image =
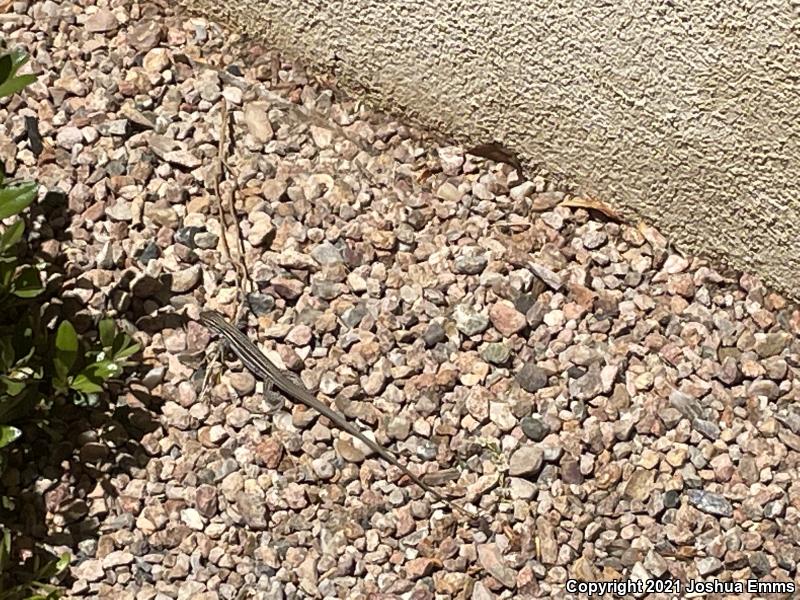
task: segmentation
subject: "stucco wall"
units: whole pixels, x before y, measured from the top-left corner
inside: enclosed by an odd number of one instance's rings
[[[776,0],[748,3],[729,3],[707,0],[601,3],[549,0],[344,0],[183,0],[198,12],[264,38],[320,69],[335,71],[346,89],[364,90],[383,108],[476,144],[496,140],[520,153],[523,163],[544,165],[625,212],[636,213],[658,226],[683,249],[708,255],[740,269],[756,272],[780,289],[800,297],[800,20],[796,3]]]

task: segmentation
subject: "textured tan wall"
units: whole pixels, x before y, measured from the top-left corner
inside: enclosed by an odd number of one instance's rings
[[[183,0],[201,13],[257,35],[319,68],[336,72],[346,89],[363,90],[383,108],[476,144],[496,140],[519,152],[524,162],[544,165],[606,201],[655,223],[684,249],[708,255],[741,269],[756,272],[780,289],[800,298],[800,17],[796,3],[776,0],[746,3],[693,0],[600,3],[551,0],[344,0]]]

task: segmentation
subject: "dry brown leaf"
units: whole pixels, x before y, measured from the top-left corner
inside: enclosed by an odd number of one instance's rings
[[[623,221],[622,215],[607,204],[597,199],[589,197],[570,197],[561,202],[559,206],[575,208],[582,208],[599,212],[607,217],[616,221]]]

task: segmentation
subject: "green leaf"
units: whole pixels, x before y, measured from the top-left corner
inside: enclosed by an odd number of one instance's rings
[[[58,328],[55,340],[55,351],[54,364],[56,372],[60,379],[65,380],[74,364],[78,353],[78,338],[74,328],[69,321],[62,321]]]
[[[58,562],[56,564],[56,571],[58,575],[65,570],[69,565],[71,561],[71,556],[69,552],[65,552],[60,555]]]
[[[34,267],[26,266],[21,269],[12,282],[12,293],[21,298],[31,298],[40,294],[43,290],[40,278],[39,273]]]
[[[3,534],[2,541],[0,541],[0,564],[3,564],[11,552],[11,541],[10,530],[3,528]]]
[[[111,353],[113,359],[123,359],[133,354],[139,350],[139,344],[133,343],[133,339],[125,332],[119,332],[115,338]]]
[[[16,74],[21,67],[28,62],[29,57],[23,50],[15,50],[1,57],[0,58],[0,74],[3,75],[0,79],[0,97],[11,95],[37,79],[36,75],[30,74],[16,76]]]
[[[77,374],[72,381],[70,385],[71,389],[81,392],[90,393],[97,393],[102,392],[103,388],[100,384],[90,380],[85,374]]]
[[[104,381],[117,376],[122,373],[122,368],[111,360],[103,360],[89,365],[81,372],[94,381]]]
[[[134,344],[122,348],[121,350],[114,354],[114,359],[118,361],[126,358],[138,352],[140,348],[139,344]]]
[[[53,560],[48,562],[34,573],[34,580],[30,582],[31,586],[48,592],[47,596],[39,596],[42,598],[50,598],[52,593],[53,586],[45,582],[63,572],[69,564],[71,558],[69,553],[63,553],[57,560]]]
[[[33,181],[29,181],[0,189],[0,220],[19,213],[32,203],[36,197],[38,189],[38,184]]]
[[[3,529],[3,536],[0,542],[0,573],[3,573],[9,557],[11,553],[11,538],[9,529]],[[5,498],[3,496],[3,501]]]
[[[45,582],[62,572],[69,563],[70,557],[68,553],[65,553],[60,556],[58,560],[53,560],[49,561],[35,572],[34,579],[31,583],[34,587],[41,588],[49,591],[53,587]]]
[[[20,49],[16,49],[10,52],[13,63],[13,73],[16,73],[19,69],[21,67],[28,62],[29,58],[30,58],[27,53]]]
[[[13,442],[20,437],[22,433],[21,430],[13,426],[6,425],[2,425],[0,428],[0,448],[3,448],[9,444]]]
[[[116,356],[119,352],[126,348],[129,343],[130,343],[131,339],[125,332],[120,331],[116,335],[114,339],[111,351],[112,356]]]
[[[0,390],[11,396],[17,396],[27,388],[27,380],[18,380],[5,376],[0,376]]]
[[[116,333],[116,328],[112,319],[104,319],[100,321],[98,328],[101,342],[104,348],[109,348],[113,346]]]
[[[112,360],[103,360],[86,366],[78,375],[74,377],[70,385],[71,389],[88,394],[101,392],[103,389],[102,384],[107,380],[119,376],[122,372],[122,368]]]
[[[4,83],[11,76],[13,68],[13,62],[12,58],[10,54],[4,54],[0,59],[0,85]]]
[[[0,86],[0,98],[9,96],[21,90],[37,80],[37,76],[32,74],[26,74],[10,79]]]
[[[14,274],[16,270],[16,260],[0,260],[0,286],[2,287],[2,291],[6,292],[10,292],[10,285]]]
[[[5,252],[16,244],[21,240],[25,226],[23,219],[18,219],[13,223],[0,235],[0,252]]]
[[[15,359],[15,354],[12,342],[9,336],[5,336],[0,337],[0,369],[5,372],[9,370],[14,363]]]

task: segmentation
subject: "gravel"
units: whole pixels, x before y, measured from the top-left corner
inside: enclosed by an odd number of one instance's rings
[[[800,580],[797,467],[800,462],[800,309],[749,274],[730,272],[678,251],[646,223],[620,223],[560,203],[571,195],[537,172],[527,181],[510,166],[473,157],[457,146],[424,142],[421,133],[342,97],[275,53],[159,3],[43,1],[18,1],[0,23],[7,43],[27,48],[40,80],[0,109],[8,176],[36,178],[63,201],[43,203],[31,226],[44,250],[63,257],[64,305],[80,320],[108,312],[126,324],[143,345],[143,369],[115,399],[114,409],[87,419],[75,411],[67,441],[33,465],[11,465],[2,479],[8,492],[42,495],[36,535],[74,553],[69,597],[164,598],[434,597],[563,597],[566,579],[693,578]],[[420,475],[438,473],[441,491],[490,515],[485,526],[467,522],[303,407],[265,401],[261,385],[227,357],[220,376],[205,377],[211,337],[202,327],[174,316],[204,306],[235,313],[236,271],[223,252],[223,235],[234,249],[234,228],[220,224],[212,184],[223,100],[231,117],[230,173],[221,180],[223,197],[233,192],[252,288],[248,330],[272,356],[403,458]],[[35,116],[43,148],[29,133]]]

